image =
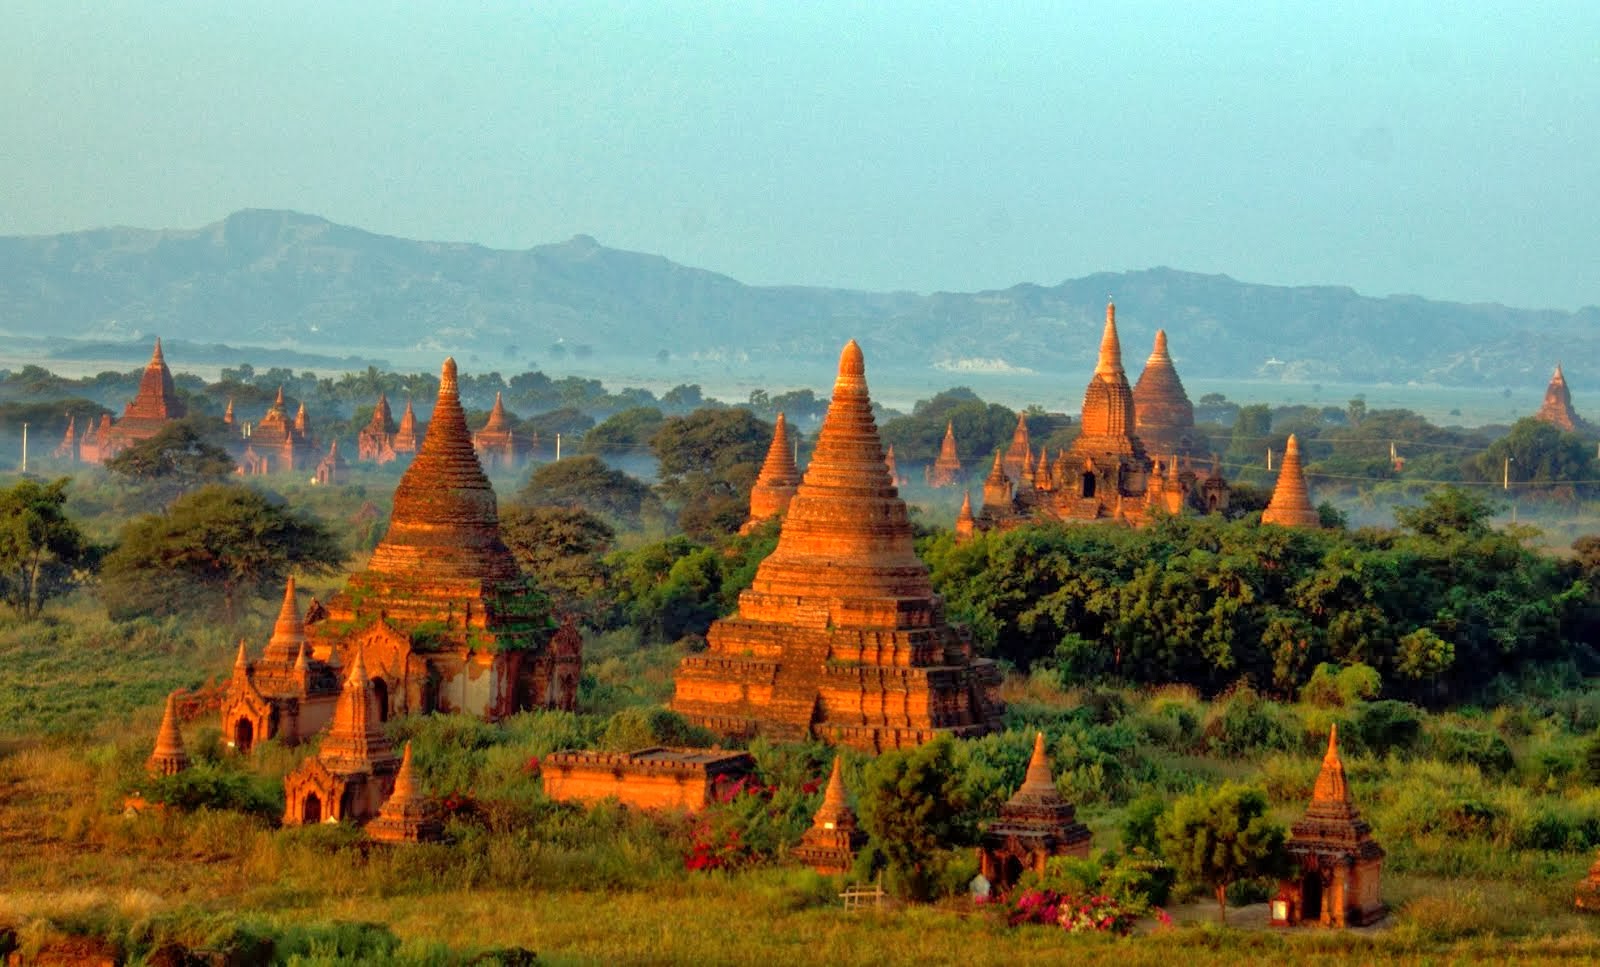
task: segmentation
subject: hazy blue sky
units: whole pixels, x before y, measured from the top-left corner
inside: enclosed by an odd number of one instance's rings
[[[1052,283],[1094,271],[1167,265],[1261,282],[1350,284],[1365,292],[1570,308],[1600,302],[1600,2],[1263,3],[933,2],[652,3],[98,2],[0,2],[0,234],[47,233],[99,226],[196,227],[243,207],[293,208],[384,233],[518,248],[589,232],[610,245],[653,252],[750,281],[932,290]]]

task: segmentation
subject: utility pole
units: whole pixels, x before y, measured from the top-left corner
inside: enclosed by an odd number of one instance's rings
[[[555,457],[555,461],[558,462],[561,458],[562,436],[559,432],[556,434]]]
[[[21,473],[27,474],[28,469],[28,438],[29,424],[25,422],[22,427],[22,448]]]
[[[1508,456],[1505,459],[1503,467],[1503,490],[1509,491],[1509,466],[1513,459]]]
[[[1267,455],[1266,468],[1269,472],[1273,470],[1273,450],[1269,447],[1267,450]]]

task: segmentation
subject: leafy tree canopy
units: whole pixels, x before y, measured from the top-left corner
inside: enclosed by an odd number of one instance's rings
[[[648,486],[625,473],[610,467],[597,456],[583,455],[537,466],[517,496],[517,502],[528,507],[560,507],[577,508],[636,527],[645,513],[654,506],[656,498]]]
[[[18,616],[27,619],[37,616],[47,600],[73,588],[82,570],[96,560],[96,550],[64,511],[69,478],[61,478],[47,485],[24,479],[8,489],[0,489],[0,595]]]
[[[1259,790],[1229,782],[1214,790],[1201,790],[1177,800],[1157,824],[1158,838],[1163,856],[1185,881],[1213,889],[1222,918],[1226,923],[1226,893],[1228,886],[1241,880],[1281,873],[1286,863],[1284,828],[1270,818],[1267,797]]]

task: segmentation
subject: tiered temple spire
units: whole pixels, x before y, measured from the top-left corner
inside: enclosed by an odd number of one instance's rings
[[[794,459],[793,444],[788,434],[785,414],[779,411],[775,422],[774,434],[758,477],[751,491],[749,517],[740,532],[747,533],[764,521],[784,514],[799,485],[801,478]]]
[[[443,824],[438,804],[423,794],[414,779],[411,744],[408,740],[404,747],[400,766],[395,778],[393,791],[385,801],[378,815],[367,827],[367,834],[375,840],[392,843],[417,843],[440,839],[443,834]]]
[[[147,771],[152,775],[169,776],[188,768],[190,762],[177,721],[175,694],[169,694],[166,700],[163,717],[153,751],[146,764]]]
[[[1305,815],[1292,825],[1286,848],[1299,867],[1299,878],[1285,883],[1280,897],[1293,905],[1291,921],[1317,921],[1330,926],[1362,925],[1374,922],[1387,912],[1380,895],[1381,868],[1385,853],[1372,836],[1370,825],[1362,818],[1353,801],[1338,747],[1336,724],[1330,730],[1328,745],[1310,802]]]
[[[928,470],[927,481],[930,486],[937,488],[956,485],[962,478],[962,469],[953,432],[953,422],[947,420],[947,426],[938,457]]]
[[[859,829],[856,815],[847,803],[841,769],[841,756],[835,756],[822,804],[814,817],[812,827],[805,833],[801,844],[795,851],[796,858],[824,875],[835,875],[849,872],[854,863],[855,853],[866,841],[866,834]]]
[[[1001,809],[999,816],[984,833],[980,847],[980,864],[983,876],[996,886],[1005,887],[1015,883],[1024,871],[1031,870],[1042,873],[1049,858],[1062,855],[1088,857],[1091,835],[1087,827],[1077,821],[1074,807],[1061,796],[1055,786],[1042,732],[1038,731],[1023,783]]]
[[[1535,419],[1551,424],[1571,433],[1583,426],[1583,420],[1578,415],[1572,405],[1570,392],[1561,366],[1557,364],[1545,394],[1544,399]]]
[[[785,515],[776,549],[760,565],[751,587],[740,595],[738,614],[714,623],[708,635],[709,653],[687,657],[679,668],[674,708],[696,720],[733,734],[760,731],[788,739],[814,735],[874,750],[921,743],[940,731],[979,735],[995,726],[1000,707],[993,663],[973,659],[968,641],[944,621],[942,601],[933,593],[927,567],[916,557],[908,512],[889,479],[867,389],[864,359],[854,340],[842,352],[832,398],[809,465]]]
[[[1263,523],[1294,527],[1321,527],[1320,515],[1310,500],[1301,460],[1300,450],[1296,436],[1291,434],[1288,439],[1277,481],[1269,504],[1262,516]]]

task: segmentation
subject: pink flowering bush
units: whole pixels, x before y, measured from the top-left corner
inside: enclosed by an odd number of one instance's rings
[[[1054,925],[1071,932],[1098,932],[1124,936],[1131,933],[1141,911],[1132,905],[1106,895],[1078,896],[1064,895],[1048,889],[1034,889],[1020,892],[1008,907],[1007,923],[1012,926],[1027,924]],[[1165,916],[1164,911],[1157,911],[1158,918]]]

